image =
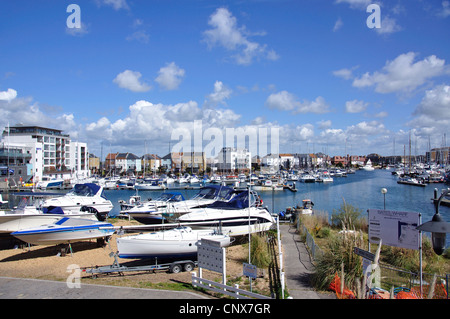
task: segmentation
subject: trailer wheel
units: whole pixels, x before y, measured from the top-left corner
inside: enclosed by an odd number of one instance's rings
[[[180,264],[173,264],[172,266],[171,264],[170,272],[173,273],[180,273],[182,270],[182,265]]]
[[[192,262],[187,262],[189,263],[184,264],[184,271],[189,272],[193,271],[193,270],[195,266]]]

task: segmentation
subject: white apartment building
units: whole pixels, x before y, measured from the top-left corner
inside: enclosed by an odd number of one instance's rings
[[[234,170],[247,169],[251,169],[251,152],[244,148],[240,148],[224,147],[219,151],[217,159],[219,160],[217,164],[218,170],[230,171]]]
[[[281,162],[281,160],[279,154],[268,154],[262,158],[262,165],[265,166],[275,167],[277,170]]]
[[[61,130],[54,129],[37,126],[16,125],[9,128],[9,133],[7,128],[3,131],[2,142],[6,145],[10,144],[16,147],[22,147],[31,153],[31,157],[30,164],[33,166],[32,173],[36,182],[42,180],[43,176],[68,179],[74,177],[89,176],[89,172],[88,149],[86,143],[72,142],[69,135],[63,134]]]

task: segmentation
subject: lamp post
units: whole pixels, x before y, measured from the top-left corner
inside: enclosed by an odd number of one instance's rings
[[[437,255],[441,255],[445,251],[446,239],[446,233],[450,233],[450,224],[443,219],[439,213],[439,206],[442,199],[446,196],[450,194],[450,189],[448,189],[443,192],[439,198],[435,203],[436,212],[431,221],[430,221],[418,226],[416,229],[420,231],[431,232],[431,234],[433,249]]]
[[[383,193],[384,199],[384,210],[386,210],[386,196],[387,190],[386,188],[382,188],[381,191],[382,195]]]

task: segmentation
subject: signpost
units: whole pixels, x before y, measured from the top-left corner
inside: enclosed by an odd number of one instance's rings
[[[257,278],[257,267],[254,265],[246,263],[243,263],[243,275],[255,279]]]
[[[369,217],[369,243],[373,243],[378,244],[381,238],[383,244],[391,246],[418,250],[420,247],[420,239],[419,232],[416,228],[420,223],[420,214],[413,212],[391,211],[388,210],[368,209]]]
[[[421,223],[421,213],[373,209],[372,209],[368,209],[369,239],[369,250],[370,248],[370,243],[380,244],[380,239],[383,244],[396,247],[419,250],[420,276],[420,287],[422,292],[422,248],[421,231],[417,230],[417,228]]]
[[[201,243],[198,247],[198,251],[197,255],[198,259],[198,266],[200,269],[200,277],[202,277],[201,273],[201,269],[204,268],[215,272],[222,273],[223,279],[223,284],[226,284],[226,257],[225,248],[221,247],[219,242],[202,238]]]

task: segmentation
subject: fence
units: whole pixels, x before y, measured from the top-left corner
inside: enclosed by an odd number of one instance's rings
[[[397,290],[402,289],[414,291],[420,293],[420,275],[416,273],[406,270],[382,264],[380,264],[381,274],[381,283],[384,289],[389,290],[392,286],[397,287]],[[431,285],[435,279],[434,298],[437,299],[448,299],[450,274],[443,276],[438,274],[434,279],[434,274],[422,273],[422,296],[426,299]]]
[[[322,256],[323,252],[320,248],[315,242],[313,236],[312,236],[304,225],[301,225],[301,227],[298,226],[297,229],[299,229],[302,235],[303,233],[306,237],[306,244],[310,252],[312,259],[316,259]]]
[[[197,276],[196,272],[192,272],[192,283],[193,287],[199,287],[216,292],[230,296],[239,299],[273,299],[269,297],[244,290],[239,289],[239,285],[235,284],[234,287],[222,284],[202,278]]]

